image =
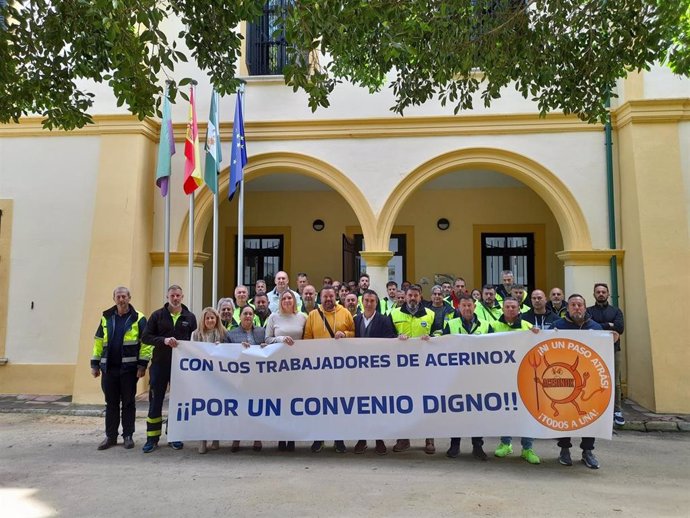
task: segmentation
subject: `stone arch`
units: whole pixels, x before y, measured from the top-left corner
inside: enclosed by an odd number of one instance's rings
[[[352,180],[332,165],[310,156],[291,152],[272,152],[251,156],[244,172],[245,181],[272,174],[288,171],[313,178],[327,185],[340,194],[350,205],[359,220],[365,239],[374,239],[376,235],[376,219],[368,201]],[[195,198],[194,236],[204,236],[213,216],[213,195],[209,189],[205,188]],[[178,238],[177,249],[181,251],[188,251],[188,237],[189,217],[187,213],[183,222]],[[227,199],[229,185],[229,167],[223,170],[219,178],[219,195],[221,200]],[[195,252],[202,252],[203,240],[196,238],[195,243]]]
[[[553,213],[561,231],[565,250],[591,250],[591,238],[588,225],[583,213],[573,194],[555,174],[540,164],[520,154],[495,148],[469,148],[454,151],[438,156],[420,165],[411,172],[396,186],[387,199],[379,214],[379,223],[376,243],[371,248],[375,250],[386,250],[389,238],[400,211],[410,196],[425,183],[434,178],[450,172],[465,169],[485,168],[511,176],[529,187],[541,197]]]

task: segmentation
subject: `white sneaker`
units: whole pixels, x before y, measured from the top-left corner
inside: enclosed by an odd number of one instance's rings
[[[613,420],[615,425],[620,426],[626,425],[625,424],[625,419],[621,411],[616,411],[615,413],[614,411],[614,416]]]

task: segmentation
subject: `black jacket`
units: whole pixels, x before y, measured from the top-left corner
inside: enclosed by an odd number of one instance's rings
[[[164,338],[173,337],[179,340],[191,340],[192,332],[197,328],[196,316],[190,312],[186,306],[182,305],[181,313],[174,325],[168,306],[167,302],[163,308],[156,310],[149,319],[142,340],[143,343],[154,345],[152,363],[170,364],[172,356],[172,348],[164,344]]]
[[[551,312],[555,314],[558,318],[563,318],[565,315],[567,311],[567,303],[563,302],[559,310],[555,309],[552,302],[548,301],[546,304],[546,309]]]
[[[593,320],[601,325],[602,329],[615,331],[621,334],[624,332],[624,317],[622,311],[618,308],[607,303],[603,305],[596,304],[587,308],[587,310]],[[620,351],[620,340],[617,340],[614,345],[616,351]]]
[[[542,315],[535,314],[534,309],[532,309],[522,314],[522,319],[528,322],[541,329],[550,329],[553,322],[559,319],[559,316],[549,311]]]
[[[383,315],[379,312],[375,312],[367,330],[368,331],[366,335],[361,333],[361,328],[363,320],[363,314],[359,313],[354,317],[355,333],[355,337],[384,338],[393,338],[397,337],[391,318],[387,315]]]
[[[556,329],[571,330],[602,330],[602,327],[598,323],[593,320],[589,314],[585,314],[585,319],[582,324],[579,325],[571,319],[570,315],[567,312],[565,317],[558,319],[553,323],[552,328]]]

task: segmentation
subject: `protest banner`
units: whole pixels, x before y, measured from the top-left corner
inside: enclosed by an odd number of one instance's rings
[[[552,438],[572,435],[611,438],[613,398],[613,342],[611,333],[598,331],[552,331],[500,333],[480,336],[452,335],[432,338],[428,341],[360,338],[296,341],[292,347],[281,344],[243,348],[241,344],[217,344],[182,342],[173,352],[168,440],[271,440],[392,439],[403,437],[499,436],[504,435]]]

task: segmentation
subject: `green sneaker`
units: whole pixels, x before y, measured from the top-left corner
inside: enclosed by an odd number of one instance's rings
[[[533,449],[523,449],[521,454],[521,458],[527,461],[528,463],[533,464],[540,464],[540,459],[536,454]]]
[[[512,445],[510,444],[506,444],[501,442],[493,454],[497,457],[502,458],[512,454],[513,452]]]

